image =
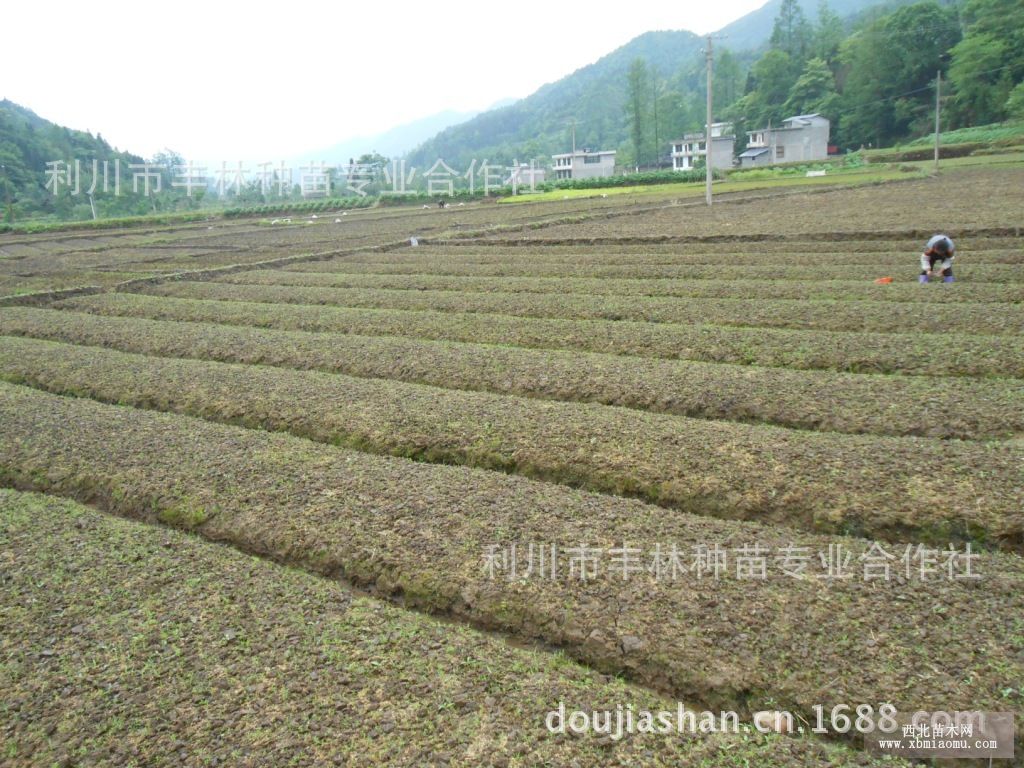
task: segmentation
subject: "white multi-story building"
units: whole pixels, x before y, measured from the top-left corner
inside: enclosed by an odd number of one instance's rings
[[[694,169],[699,159],[707,156],[707,144],[704,132],[687,134],[681,139],[671,142],[671,156],[674,170],[684,171]],[[732,123],[712,123],[711,128],[711,168],[727,169],[732,167],[735,142],[734,129]]]

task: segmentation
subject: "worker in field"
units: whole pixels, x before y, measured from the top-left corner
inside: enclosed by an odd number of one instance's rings
[[[926,283],[940,272],[944,283],[952,283],[954,279],[952,269],[952,263],[955,256],[955,246],[951,238],[943,234],[935,234],[927,243],[921,258],[921,271],[919,282]]]

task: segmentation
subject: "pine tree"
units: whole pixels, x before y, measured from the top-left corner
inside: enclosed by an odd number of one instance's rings
[[[772,48],[783,51],[801,68],[808,55],[812,34],[811,29],[798,0],[784,0],[777,16],[770,41]]]
[[[632,63],[628,74],[627,91],[627,106],[635,163],[641,166],[644,147],[644,142],[646,123],[648,94],[650,93],[647,68],[643,59],[637,57]]]

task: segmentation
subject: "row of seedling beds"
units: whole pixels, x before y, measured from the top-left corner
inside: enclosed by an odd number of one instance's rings
[[[813,300],[756,300],[571,294],[395,290],[273,285],[236,285],[212,282],[170,281],[156,284],[132,286],[132,290],[150,295],[207,300],[329,306],[404,311],[428,311],[446,313],[483,313],[517,317],[625,321],[685,325],[704,324],[837,331],[942,333],[951,329],[969,329],[971,333],[1017,335],[1024,333],[1024,307],[1008,304],[993,308],[991,304]]]
[[[850,280],[872,281],[880,277],[892,276],[915,280],[919,269],[919,254],[912,253],[896,264],[884,264],[856,261],[839,262],[830,266],[817,264],[801,265],[767,263],[763,261],[747,264],[632,263],[611,259],[595,263],[576,263],[572,261],[532,261],[515,259],[513,253],[505,260],[481,262],[439,259],[387,259],[376,261],[351,261],[347,258],[300,265],[290,268],[294,271],[406,275],[420,275],[425,274],[485,277],[661,278],[698,280],[709,279],[817,280],[834,277]],[[1012,263],[973,263],[964,259],[953,266],[958,279],[986,283],[1012,283],[1020,281],[1020,269]]]
[[[637,710],[674,711],[677,705],[666,697],[585,668],[545,651],[516,647],[498,638],[357,595],[338,582],[268,562],[187,534],[118,518],[64,499],[0,489],[0,543],[16,554],[0,583],[6,641],[13,650],[4,671],[5,759],[10,764],[63,764],[79,758],[117,765],[234,764],[245,751],[273,765],[335,763],[382,765],[463,763],[548,765],[603,764],[612,758],[635,766],[712,765],[738,759],[755,768],[826,764],[851,768],[875,765],[850,746],[750,732],[694,735],[690,738],[601,740],[600,733],[578,738],[548,733],[543,718],[563,703],[574,709],[600,705],[613,710],[627,702]],[[173,702],[174,722],[168,724],[168,702]]]
[[[880,334],[665,324],[643,322],[531,318],[473,313],[386,310],[171,298],[123,293],[111,293],[58,301],[59,308],[99,315],[211,323],[295,331],[343,333],[364,336],[405,337],[534,348],[581,351],[645,357],[857,372],[1007,377],[1024,378],[1024,349],[1016,336],[957,333],[926,334],[907,328],[905,333]]]
[[[422,291],[446,291],[476,293],[538,293],[628,296],[659,296],[691,298],[744,298],[752,300],[850,300],[942,303],[1018,303],[1024,300],[1024,284],[1012,284],[963,282],[954,291],[937,283],[933,288],[924,290],[916,281],[879,285],[869,282],[843,279],[801,280],[765,280],[759,279],[703,280],[628,278],[609,279],[591,278],[474,277],[424,274],[412,275],[380,275],[363,273],[319,272],[302,272],[281,269],[244,271],[218,278],[219,282],[243,285],[270,285],[360,289],[380,289]]]
[[[945,381],[919,376],[886,376],[685,361],[408,338],[276,330],[202,323],[139,319],[25,307],[7,309],[0,317],[0,334],[45,339],[148,355],[273,366],[433,385],[448,389],[482,391],[572,402],[589,402],[699,418],[771,424],[809,430],[981,440],[1011,438],[1024,432],[1024,382],[1018,379],[960,379]]]
[[[1019,483],[1024,451],[1011,445],[871,436],[838,435],[690,418],[598,405],[550,401],[311,372],[154,357],[31,339],[1,337],[0,378],[58,393],[284,432],[365,451],[507,471],[598,491],[641,497],[661,505],[697,514],[779,522],[792,527],[896,540],[909,539],[938,543],[971,540],[1014,549],[1024,546],[1024,490]],[[921,467],[942,467],[936,472],[921,472]]]
[[[829,239],[791,238],[764,239],[749,237],[721,237],[716,239],[669,242],[613,243],[583,239],[577,244],[541,244],[528,241],[455,239],[437,243],[428,238],[415,252],[407,255],[428,259],[475,260],[506,260],[587,262],[662,263],[754,263],[761,262],[786,264],[897,263],[922,250],[923,243],[919,238],[897,239],[863,239],[839,243]],[[979,263],[1021,263],[1024,259],[1021,249],[1024,239],[1017,237],[998,237],[973,236],[955,239],[964,259]]]
[[[917,577],[915,564],[906,577],[865,579],[858,569],[880,550],[859,539],[811,535],[783,526],[719,520],[475,469],[424,464],[335,448],[292,437],[46,393],[0,383],[0,415],[6,439],[0,442],[0,471],[4,484],[93,501],[113,512],[190,527],[215,540],[402,597],[406,604],[562,646],[572,655],[606,671],[622,671],[683,698],[723,707],[760,708],[765,702],[812,717],[811,706],[888,701],[902,710],[950,707],[1020,711],[1020,700],[1001,696],[1007,681],[1024,677],[1018,618],[1024,608],[1024,563],[1017,557],[986,552],[971,562],[983,581]],[[690,554],[712,545],[728,554],[725,572],[682,568],[674,577],[650,567],[626,571],[612,559],[617,548],[655,566],[667,549]],[[487,570],[487,555],[528,542],[555,546],[555,575]],[[818,555],[838,548],[850,555],[857,576],[832,578],[818,567]],[[748,579],[732,560],[756,545],[770,563],[763,575]],[[600,564],[583,578],[566,561],[570,548],[582,546]],[[785,572],[776,556],[809,553],[809,571]],[[920,675],[922,655],[927,655],[929,674]]]

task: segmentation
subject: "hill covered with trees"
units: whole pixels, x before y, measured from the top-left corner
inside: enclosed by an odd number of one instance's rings
[[[732,24],[714,42],[714,117],[734,122],[740,150],[747,130],[761,128],[795,114],[820,113],[832,121],[832,142],[844,149],[885,146],[929,135],[934,129],[935,88],[942,77],[943,131],[984,125],[1024,115],[1024,5],[1018,0],[965,0],[959,3],[931,1],[878,4],[865,0],[820,0],[810,11],[798,0],[776,0]],[[439,133],[406,157],[407,165],[426,170],[439,158],[461,171],[475,160],[500,165],[537,159],[543,162],[573,146],[617,150],[620,166],[666,167],[670,142],[687,131],[700,130],[705,120],[706,80],[705,40],[687,31],[648,32],[604,57],[510,105],[488,111]],[[65,219],[109,218],[227,206],[263,205],[301,199],[301,191],[289,181],[269,191],[253,180],[216,203],[205,185],[186,191],[171,177],[184,160],[170,149],[147,160],[112,147],[101,136],[52,124],[22,106],[0,100],[0,222],[42,218]],[[135,189],[137,170],[143,163],[162,193],[153,196]],[[357,160],[382,170],[389,158],[367,153]],[[64,163],[57,174],[47,163]],[[755,45],[740,51],[736,43]]]
[[[784,0],[775,24],[769,49],[748,70],[743,96],[724,107],[723,115],[753,129],[795,114],[817,112],[833,120],[833,141],[844,147],[885,146],[934,131],[935,90],[939,76],[945,81],[943,130],[986,124],[1024,115],[1024,6],[1017,0],[969,0],[961,5],[942,4],[929,0],[862,17],[848,30],[835,14],[821,13],[817,24],[809,24],[795,0]]]
[[[145,213],[151,210],[153,203],[132,192],[131,164],[144,164],[143,157],[116,150],[98,134],[62,127],[42,118],[30,110],[4,99],[0,104],[0,203],[3,207],[0,221],[21,219],[28,215],[48,215],[64,219],[89,218],[92,213],[88,193],[93,186],[93,168],[97,170],[94,200],[98,215],[111,217]],[[102,194],[105,168],[107,190],[114,190],[115,170],[119,172],[120,195]],[[64,165],[48,167],[63,171],[57,178],[47,173],[47,163],[59,162]]]
[[[980,125],[1024,114],[1024,6],[1017,0],[968,0],[962,3],[936,2],[874,4],[863,0],[824,0],[808,11],[798,0],[776,0],[726,28],[715,43],[714,96],[716,118],[734,121],[742,143],[743,130],[762,127],[795,114],[819,112],[833,121],[832,141],[847,149],[884,145],[924,135],[933,130],[936,77],[940,72],[945,81],[943,130]],[[652,32],[641,36],[607,56],[506,108],[487,112],[442,132],[410,154],[412,164],[429,166],[437,157],[467,167],[473,158],[501,162],[522,161],[570,150],[575,129],[576,146],[618,150],[620,164],[650,166],[667,163],[669,142],[686,131],[699,130],[705,121],[706,73],[703,39],[687,32]]]

